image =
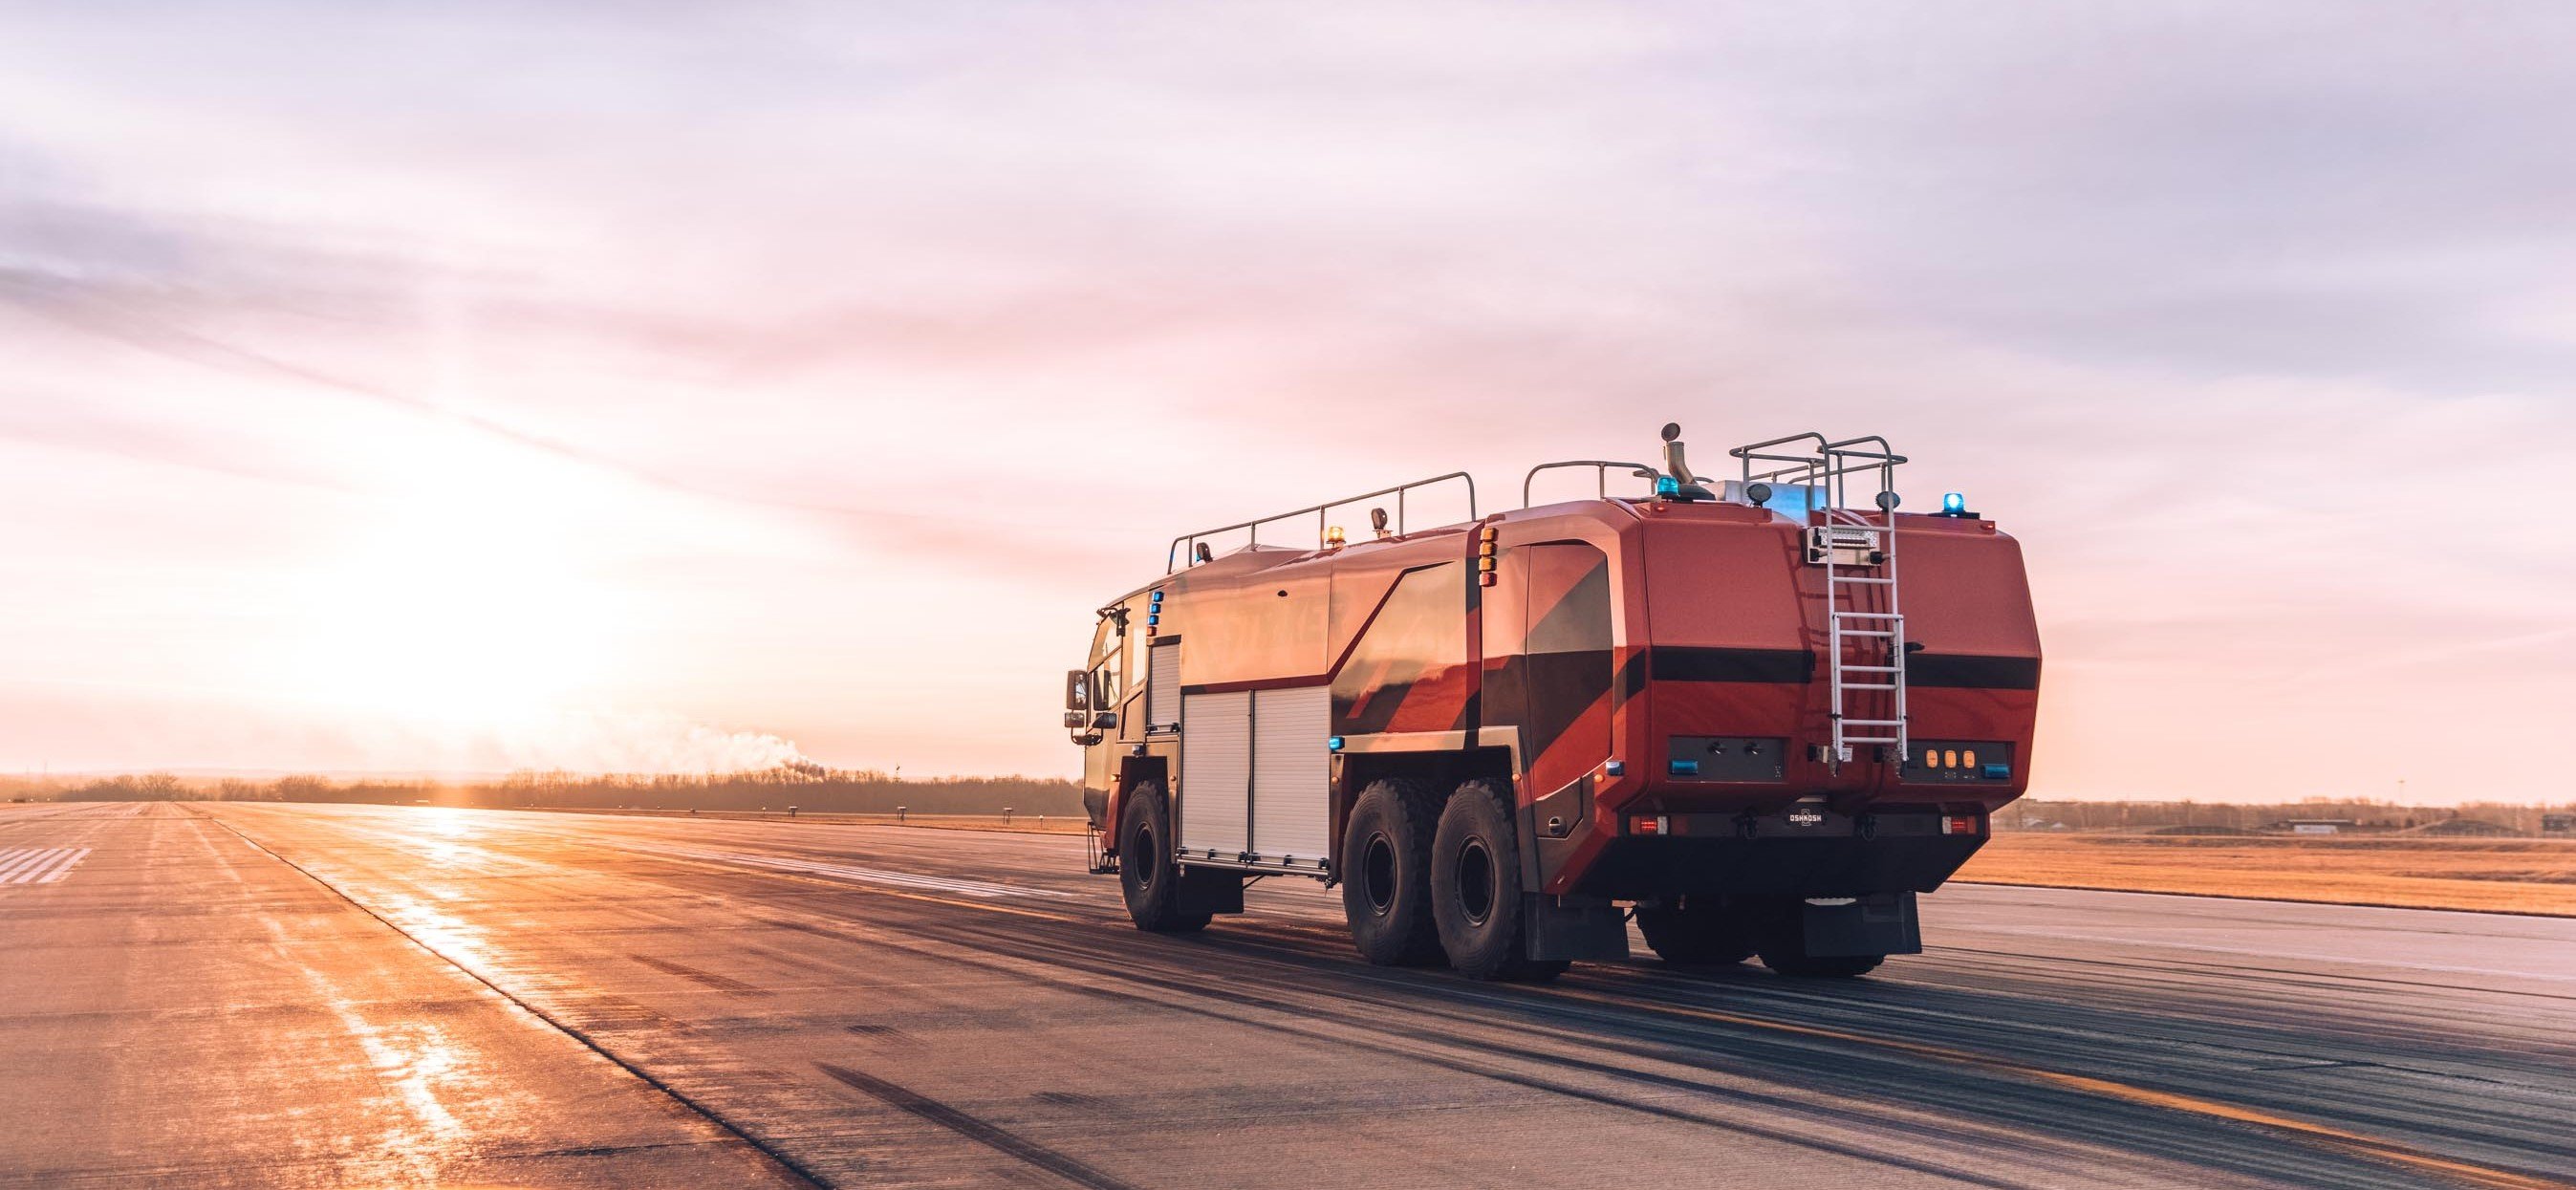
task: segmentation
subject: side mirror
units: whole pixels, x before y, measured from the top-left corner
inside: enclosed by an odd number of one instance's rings
[[[1067,671],[1065,702],[1065,709],[1069,712],[1087,712],[1092,704],[1088,670]],[[1080,723],[1068,722],[1068,727],[1079,727]]]

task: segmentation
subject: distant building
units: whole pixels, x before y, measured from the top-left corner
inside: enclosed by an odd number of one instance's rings
[[[2355,829],[2360,825],[2357,819],[2343,818],[2330,819],[2322,818],[2307,819],[2286,819],[2271,824],[2265,829],[2301,835],[2332,835]]]
[[[2543,814],[2541,820],[2541,829],[2543,834],[2558,835],[2576,834],[2576,814]]]

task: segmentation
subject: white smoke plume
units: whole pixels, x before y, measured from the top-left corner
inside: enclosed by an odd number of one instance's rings
[[[789,764],[812,764],[793,741],[771,733],[735,729],[699,722],[674,713],[597,710],[563,713],[524,727],[491,729],[488,738],[469,742],[468,751],[479,754],[468,767],[485,770],[535,770],[631,774],[723,774],[771,770]]]

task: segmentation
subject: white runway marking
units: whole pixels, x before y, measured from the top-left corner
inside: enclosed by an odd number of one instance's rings
[[[930,876],[774,856],[620,844],[631,850],[718,862],[752,865],[805,874],[827,876],[990,899],[1004,897],[1040,897],[1067,898],[1074,894],[1051,890]]]
[[[0,849],[0,884],[52,883],[61,879],[90,853],[91,848],[18,848]]]

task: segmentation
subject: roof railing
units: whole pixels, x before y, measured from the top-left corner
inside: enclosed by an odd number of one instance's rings
[[[1607,498],[1606,487],[1607,471],[1612,468],[1629,469],[1636,477],[1653,480],[1662,474],[1649,464],[1606,460],[1569,460],[1542,464],[1531,469],[1525,477],[1522,508],[1531,507],[1532,485],[1536,476],[1543,471],[1562,468],[1593,467],[1596,471],[1597,498]]]
[[[1741,460],[1743,484],[1786,482],[1797,486],[1822,487],[1828,505],[1847,508],[1851,478],[1876,471],[1876,492],[1892,495],[1894,468],[1909,461],[1894,452],[1883,436],[1868,435],[1833,441],[1812,431],[1733,448],[1729,454]],[[1782,448],[1812,442],[1802,453],[1784,453]],[[1756,470],[1760,464],[1779,464],[1768,469]],[[1871,503],[1885,509],[1874,495]]]
[[[1180,569],[1182,558],[1189,558],[1195,565],[1201,539],[1241,530],[1248,531],[1250,544],[1258,545],[1258,533],[1261,526],[1311,514],[1317,515],[1317,545],[1321,544],[1328,528],[1327,517],[1331,510],[1382,496],[1396,496],[1392,533],[1399,537],[1405,535],[1407,495],[1412,491],[1452,480],[1463,482],[1467,487],[1468,521],[1477,520],[1474,480],[1466,471],[1456,471],[1251,520],[1188,533],[1175,538],[1167,551],[1167,576]]]

